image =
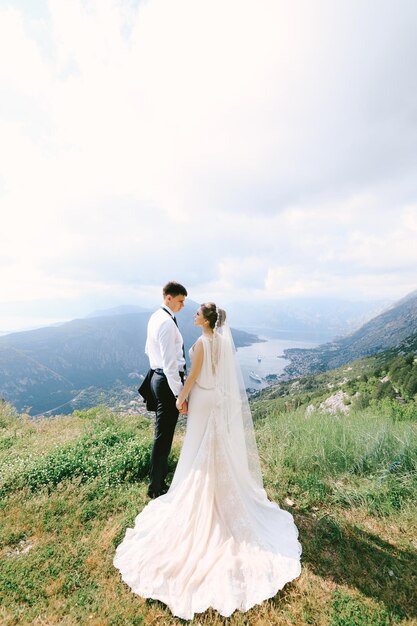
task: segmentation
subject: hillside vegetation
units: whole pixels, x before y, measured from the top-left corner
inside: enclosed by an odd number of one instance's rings
[[[298,399],[295,386],[286,397],[270,390],[255,400],[253,406],[266,491],[271,498],[293,513],[303,546],[302,575],[270,600],[244,614],[237,612],[227,620],[210,610],[194,619],[193,625],[278,625],[381,626],[393,624],[409,625],[417,623],[415,598],[417,563],[415,530],[417,519],[415,507],[417,451],[416,404],[412,399],[403,404],[392,398],[370,399],[368,406],[351,406],[348,415],[305,410],[320,397],[329,381],[323,383],[312,378],[300,384]],[[79,625],[114,626],[186,624],[176,618],[159,602],[139,598],[129,591],[112,564],[114,550],[147,501],[146,492],[153,424],[141,416],[119,416],[102,407],[47,419],[31,420],[15,413],[8,403],[0,404],[0,624]],[[184,430],[177,429],[171,464],[173,472]],[[356,381],[371,389],[370,378]],[[408,408],[400,414],[391,409],[396,406]]]
[[[339,407],[349,412],[350,408],[364,408],[379,400],[385,399],[396,419],[400,419],[414,409],[414,404],[407,401],[417,400],[417,334],[414,334],[395,347],[365,358],[355,360],[341,367],[316,374],[307,374],[289,381],[277,382],[270,387],[251,396],[258,407],[274,399],[274,407],[284,410],[297,407],[303,404],[308,405],[310,409],[319,408],[323,401],[333,394],[343,397],[343,407],[339,402]]]

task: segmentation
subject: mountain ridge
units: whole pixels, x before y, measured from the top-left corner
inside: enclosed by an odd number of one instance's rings
[[[417,290],[414,291],[390,306],[381,313],[367,322],[356,331],[344,337],[311,349],[299,349],[291,348],[284,351],[285,357],[290,360],[290,364],[286,366],[283,377],[291,378],[310,373],[321,372],[336,368],[359,358],[372,355],[397,346],[402,342],[417,332]]]
[[[133,387],[148,368],[148,360],[144,352],[147,324],[151,311],[108,315],[72,320],[61,325],[8,334],[0,338],[0,396],[13,404],[19,411],[31,409],[35,415],[66,405],[71,410],[70,402],[79,392],[88,388],[109,389],[122,385]],[[177,316],[186,346],[192,345],[199,335],[199,330],[193,325],[194,306],[184,310]],[[249,345],[259,340],[255,335],[233,329],[236,346]]]

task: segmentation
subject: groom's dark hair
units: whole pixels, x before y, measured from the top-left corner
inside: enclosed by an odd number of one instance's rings
[[[163,288],[163,296],[164,298],[168,295],[175,297],[179,295],[183,295],[186,296],[188,295],[187,291],[185,287],[179,283],[174,281],[169,281]]]

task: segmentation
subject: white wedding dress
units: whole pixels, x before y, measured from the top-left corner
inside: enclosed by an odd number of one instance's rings
[[[212,607],[227,618],[237,609],[244,611],[273,596],[288,582],[299,576],[301,548],[292,515],[268,499],[262,485],[252,478],[249,468],[238,452],[240,446],[245,446],[241,415],[237,421],[230,410],[227,415],[222,411],[213,367],[212,342],[203,335],[204,359],[202,369],[190,395],[186,435],[172,483],[168,493],[150,502],[136,518],[134,528],[128,528],[121,544],[117,547],[114,564],[131,590],[144,598],[153,598],[165,603],[174,615],[184,619],[192,619],[193,615]]]

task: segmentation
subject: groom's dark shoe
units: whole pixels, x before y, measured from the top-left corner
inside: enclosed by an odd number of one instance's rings
[[[160,493],[163,495],[169,491],[170,486],[163,482]]]
[[[165,484],[164,482],[159,490],[155,490],[150,486],[149,485],[147,493],[149,497],[153,499],[158,497],[167,493],[169,489],[169,486]]]

